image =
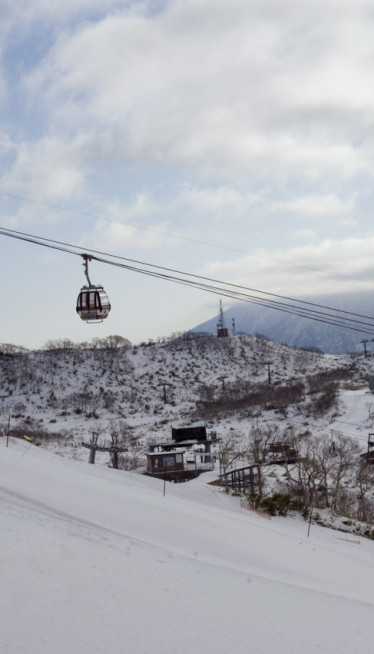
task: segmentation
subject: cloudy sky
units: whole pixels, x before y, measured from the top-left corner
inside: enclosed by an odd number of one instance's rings
[[[0,11],[0,179],[1,226],[113,254],[290,296],[303,294],[371,290],[374,269],[373,177],[374,173],[374,9],[371,0],[111,0],[2,0]],[[217,296],[92,262],[91,281],[104,284],[113,305],[110,317],[101,325],[85,325],[75,314],[75,297],[85,281],[80,258],[0,236],[2,292],[7,318],[0,323],[0,340],[38,348],[50,339],[65,337],[80,341],[117,332],[135,342],[188,329],[217,313]]]

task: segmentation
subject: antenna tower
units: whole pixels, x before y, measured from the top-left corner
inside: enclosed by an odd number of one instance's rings
[[[217,324],[217,337],[221,338],[224,337],[228,337],[228,330],[225,326],[224,319],[222,301],[220,298],[219,320]]]

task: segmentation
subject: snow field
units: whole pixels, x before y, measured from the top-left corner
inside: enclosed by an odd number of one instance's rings
[[[372,651],[370,620],[373,611],[374,543],[361,538],[361,545],[337,540],[338,533],[313,525],[308,539],[306,523],[299,519],[265,519],[239,508],[239,498],[229,497],[206,484],[209,475],[188,484],[167,484],[164,497],[162,481],[71,461],[11,439],[8,449],[4,438],[0,440],[0,502],[2,533],[1,616],[0,650],[5,654],[67,654],[132,652],[222,654],[232,649],[239,653],[298,652],[348,653]]]

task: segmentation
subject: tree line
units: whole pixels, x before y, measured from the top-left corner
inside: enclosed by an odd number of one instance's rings
[[[255,483],[253,488],[248,489],[247,495],[258,506],[269,509],[275,513],[286,514],[291,508],[296,508],[306,516],[313,509],[329,509],[332,514],[344,516],[374,525],[374,467],[368,463],[357,440],[338,432],[313,433],[309,430],[299,431],[290,426],[283,430],[276,425],[271,426],[253,426],[245,439],[233,431],[222,440],[220,448],[221,475],[228,489],[229,473],[233,468],[252,464],[255,472]],[[278,502],[271,501],[278,497]]]

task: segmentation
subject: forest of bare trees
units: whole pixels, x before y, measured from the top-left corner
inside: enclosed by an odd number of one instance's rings
[[[316,434],[309,430],[299,431],[290,426],[284,429],[273,426],[253,426],[246,437],[232,431],[222,441],[220,447],[220,460],[222,477],[229,491],[229,471],[235,467],[252,465],[255,473],[253,487],[246,490],[246,495],[256,506],[264,508],[271,512],[285,515],[291,509],[297,509],[307,516],[313,510],[328,509],[332,515],[339,515],[374,525],[374,468],[361,453],[357,440],[336,432],[328,432]]]

